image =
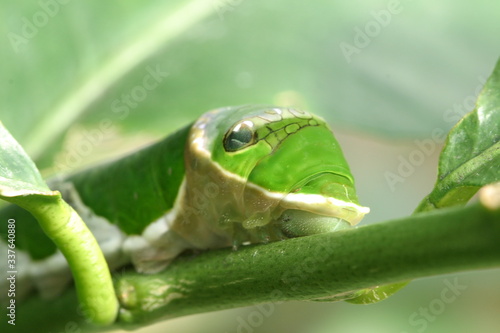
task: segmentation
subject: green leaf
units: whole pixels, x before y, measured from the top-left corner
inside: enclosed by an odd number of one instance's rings
[[[51,238],[66,258],[73,274],[80,301],[90,320],[96,324],[109,325],[114,321],[118,310],[118,306],[108,266],[99,246],[95,238],[77,213],[61,198],[61,194],[57,191],[51,191],[43,180],[35,165],[22,148],[7,130],[0,121],[0,198],[18,205],[33,214],[46,234]],[[15,237],[8,247],[12,250],[16,250],[16,242]],[[10,221],[15,224],[15,220],[11,219]]]
[[[0,121],[0,197],[12,197],[33,194],[54,195],[42,178],[38,170],[33,162],[27,155],[22,148],[3,125]]]
[[[460,120],[450,132],[440,156],[437,182],[433,190],[421,203],[415,212],[419,212],[450,206],[465,204],[477,191],[481,187],[487,184],[500,181],[500,132],[499,128],[500,120],[500,59],[492,74],[486,83],[476,103],[475,109]]]
[[[475,109],[460,120],[450,131],[440,156],[438,172],[438,179],[432,192],[419,204],[413,214],[445,207],[465,204],[482,186],[500,181],[500,133],[499,129],[500,119],[500,59],[492,74],[486,83],[476,103]],[[348,302],[359,304],[367,304],[381,301],[387,298],[407,285],[409,281],[396,284],[391,284],[359,291],[357,296]]]

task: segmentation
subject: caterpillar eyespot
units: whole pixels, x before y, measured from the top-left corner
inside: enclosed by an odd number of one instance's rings
[[[227,152],[232,152],[240,150],[249,146],[253,143],[255,138],[255,134],[253,130],[253,123],[247,120],[241,122],[237,124],[231,129],[227,132],[224,141],[224,147]]]

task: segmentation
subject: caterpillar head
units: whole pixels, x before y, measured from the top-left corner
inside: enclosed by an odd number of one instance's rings
[[[209,163],[220,171],[220,175],[212,179],[223,190],[216,204],[226,222],[241,222],[244,230],[254,229],[264,231],[269,239],[300,236],[337,230],[358,223],[370,209],[359,205],[354,186],[354,180],[338,143],[324,120],[307,112],[294,109],[264,106],[245,106],[215,110],[206,114],[193,126],[189,160],[201,169]]]

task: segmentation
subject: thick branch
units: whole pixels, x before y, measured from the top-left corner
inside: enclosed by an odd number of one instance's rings
[[[355,290],[417,278],[466,270],[500,267],[500,212],[486,209],[479,202],[467,207],[440,210],[416,215],[406,218],[333,233],[316,235],[267,244],[244,247],[237,251],[226,249],[208,252],[194,257],[184,256],[178,259],[162,273],[153,275],[143,275],[127,271],[116,278],[117,291],[122,304],[119,326],[128,328],[147,325],[160,320],[191,314],[249,305],[257,303],[312,299],[342,294],[346,295]],[[50,311],[50,303],[33,299],[23,310],[37,313]],[[19,321],[20,326],[41,327],[30,316],[19,317],[31,319]],[[74,302],[75,298],[68,294],[68,302]],[[74,315],[75,320],[82,320],[82,316]]]

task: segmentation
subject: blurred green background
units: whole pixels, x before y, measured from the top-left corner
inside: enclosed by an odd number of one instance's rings
[[[499,57],[500,3],[489,1],[332,1],[320,0],[312,2],[275,0],[141,1],[96,1],[43,0],[39,2],[1,2],[0,8],[2,44],[0,48],[0,118],[47,175],[56,172],[70,172],[104,159],[120,155],[153,141],[188,123],[210,108],[251,103],[273,103],[304,107],[324,117],[334,130],[355,175],[361,203],[373,210],[363,223],[371,223],[408,215],[431,189],[435,180],[437,160],[441,142],[430,139],[434,133],[447,132],[464,113],[472,110],[476,95]],[[140,332],[337,332],[500,332],[500,270],[428,278],[414,282],[401,292],[379,304],[363,306],[340,303],[289,303],[270,306],[267,311],[254,307],[186,317],[145,328]],[[463,288],[452,302],[444,302],[442,296],[456,279]]]

